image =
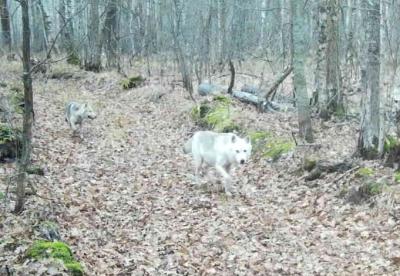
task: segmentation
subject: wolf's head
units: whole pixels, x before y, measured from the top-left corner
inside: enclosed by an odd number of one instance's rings
[[[239,164],[245,164],[248,160],[250,158],[252,147],[249,137],[244,139],[239,137],[235,135],[233,135],[231,139],[231,149],[234,155],[235,161]]]
[[[88,118],[91,119],[95,119],[97,115],[96,114],[91,107],[91,106],[86,103],[82,106],[82,112],[83,116]]]

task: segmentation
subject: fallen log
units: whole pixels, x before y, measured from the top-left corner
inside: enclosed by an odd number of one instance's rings
[[[233,89],[232,96],[243,102],[251,104],[255,106],[260,110],[265,112],[266,111],[270,111],[275,112],[280,110],[280,108],[277,104],[264,99],[256,95],[242,91],[234,90]]]
[[[279,86],[289,75],[292,71],[293,69],[292,67],[288,67],[283,73],[273,84],[270,89],[266,92],[265,97],[266,100],[269,100],[269,97],[276,91]]]

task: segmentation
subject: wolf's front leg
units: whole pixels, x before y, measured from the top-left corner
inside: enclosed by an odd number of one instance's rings
[[[200,158],[194,158],[194,162],[195,176],[195,180],[196,184],[200,184],[200,176],[202,164],[202,159]]]
[[[231,177],[228,173],[224,168],[223,166],[217,165],[216,168],[216,170],[220,173],[223,178],[223,183],[225,191],[225,193],[229,196],[231,196],[232,195],[231,190]]]

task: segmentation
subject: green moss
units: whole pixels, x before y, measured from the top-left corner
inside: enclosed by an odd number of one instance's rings
[[[240,131],[241,127],[234,122],[232,118],[232,113],[230,109],[230,99],[223,96],[217,96],[212,103],[202,103],[192,108],[191,112],[191,116],[194,121],[199,125],[213,130],[219,132],[227,132]]]
[[[232,103],[232,99],[229,97],[221,95],[217,95],[213,97],[213,100],[216,102],[218,102],[225,105],[231,105]]]
[[[133,77],[127,78],[120,81],[120,83],[123,89],[127,90],[128,89],[135,88],[141,85],[145,80],[142,76],[135,76]]]
[[[79,262],[73,261],[74,262],[66,263],[65,266],[70,272],[73,276],[79,276],[84,275],[82,266]]]
[[[261,142],[264,142],[268,139],[266,138],[272,137],[272,134],[270,132],[262,131],[252,131],[248,133],[248,135],[250,138],[252,144],[255,145]]]
[[[2,192],[0,192],[0,200],[6,199],[5,198],[5,194]]]
[[[394,149],[399,143],[398,142],[396,138],[392,136],[388,135],[389,136],[386,136],[384,144],[384,152],[387,153]]]
[[[0,123],[0,144],[4,144],[9,142],[13,142],[17,140],[18,140],[20,132],[18,129],[13,129],[6,124],[2,123]]]
[[[12,91],[10,98],[10,100],[15,109],[16,112],[20,114],[24,113],[23,112],[23,108],[21,106],[24,102],[24,94],[23,92],[19,90],[14,90],[16,91]]]
[[[73,52],[69,54],[66,61],[68,62],[66,63],[73,65],[80,66],[81,62],[79,56],[76,52],[77,51],[71,51]]]
[[[266,157],[270,158],[274,161],[275,161],[280,158],[283,154],[287,153],[293,150],[295,146],[294,142],[290,140],[283,139],[279,138],[273,138],[268,141],[265,145],[263,152],[263,156]]]
[[[307,158],[305,158],[303,164],[303,169],[307,171],[310,171],[314,169],[317,163],[317,161],[313,159]]]
[[[75,260],[69,247],[65,243],[57,241],[56,242],[42,241],[36,241],[27,251],[27,257],[32,258],[38,260],[46,258],[52,258],[61,260],[64,264],[69,270],[72,275],[83,275],[83,269],[81,265]]]
[[[369,177],[374,175],[374,170],[371,168],[366,167],[362,168],[358,169],[358,170],[356,174],[359,177]]]
[[[38,166],[32,166],[27,168],[27,172],[28,174],[32,174],[37,175],[44,176],[45,172],[44,174],[44,169],[42,167]]]
[[[395,172],[394,177],[395,181],[398,183],[400,183],[400,172]]]
[[[208,113],[209,112],[211,111],[211,107],[208,105],[204,103],[194,106],[191,111],[191,116],[194,121],[199,124],[205,124],[204,119]]]
[[[21,84],[14,84],[10,87],[10,91],[13,92],[17,93],[21,93],[23,92],[23,88]]]
[[[368,182],[370,183],[366,183],[360,187],[360,191],[362,191],[365,195],[370,196],[374,196],[379,194],[382,193],[383,190],[386,185],[381,183],[373,182]]]

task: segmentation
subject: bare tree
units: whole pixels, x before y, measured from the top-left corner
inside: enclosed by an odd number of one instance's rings
[[[380,0],[363,0],[362,4],[363,12],[363,21],[365,28],[365,44],[363,54],[363,61],[361,71],[361,77],[363,97],[363,108],[361,118],[361,128],[358,143],[358,149],[362,156],[369,159],[378,157],[383,152],[383,147],[379,148],[381,133],[380,135],[382,121],[381,123],[379,114],[380,104],[380,52]]]
[[[23,71],[24,97],[23,133],[22,134],[22,153],[18,165],[17,188],[17,201],[14,210],[17,214],[22,211],[24,207],[25,197],[25,190],[26,172],[30,164],[32,136],[33,114],[33,94],[30,59],[31,51],[30,38],[31,34],[29,16],[29,0],[20,0],[22,15],[23,39],[22,53]]]

